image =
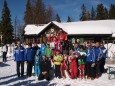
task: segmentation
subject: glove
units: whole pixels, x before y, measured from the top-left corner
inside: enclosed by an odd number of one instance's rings
[[[92,63],[91,67],[95,67],[95,63]]]

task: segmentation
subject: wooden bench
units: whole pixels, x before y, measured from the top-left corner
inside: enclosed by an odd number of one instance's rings
[[[105,66],[108,68],[108,79],[110,80],[112,75],[114,75],[114,80],[115,78],[115,65],[109,64]]]

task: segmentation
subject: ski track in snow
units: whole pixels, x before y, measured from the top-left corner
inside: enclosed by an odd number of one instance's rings
[[[8,58],[8,59],[7,63],[1,63],[0,66],[0,86],[114,86],[115,82],[115,79],[108,80],[108,76],[107,73],[103,74],[99,79],[96,79],[92,81],[93,80],[86,80],[74,79],[74,80],[66,78],[67,79],[60,79],[54,78],[53,80],[49,81],[49,82],[45,80],[41,81],[35,80],[35,77],[33,76],[29,78],[26,77],[26,62],[25,65],[25,72],[24,76],[25,74],[24,78],[18,78],[16,74],[16,62],[13,61],[12,58]],[[0,59],[0,63],[2,61],[1,57]]]

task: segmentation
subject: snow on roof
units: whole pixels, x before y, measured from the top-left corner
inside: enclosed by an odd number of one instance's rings
[[[112,34],[114,30],[114,32],[115,32],[114,28],[115,30],[115,20],[97,20],[95,21],[85,21],[73,22],[61,23],[54,21],[52,21],[52,24],[53,23],[57,26],[61,28],[66,32],[67,32],[68,35],[72,34],[70,35],[74,35],[77,34],[75,35],[80,34]],[[27,34],[29,35],[34,34],[38,34],[50,24],[51,24],[51,22],[49,22],[49,23],[43,26],[29,25],[28,24],[25,28],[25,33],[27,36]],[[115,34],[113,35],[115,38]]]
[[[67,32],[69,34],[112,34],[112,30],[115,29],[115,20],[98,20],[96,21],[85,21],[75,22],[63,23],[59,23],[57,24],[55,21],[54,23],[58,25],[62,27],[61,28]]]
[[[26,25],[25,30],[25,35],[33,35],[37,34],[43,30],[44,29],[44,25],[36,25],[32,24],[34,25]]]

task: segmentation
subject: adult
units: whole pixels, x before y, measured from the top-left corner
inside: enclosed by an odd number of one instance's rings
[[[88,48],[86,50],[86,56],[87,54],[86,59],[86,71],[87,79],[90,79],[91,77],[92,81],[95,77],[95,61],[94,54],[94,50],[93,50],[90,42],[88,42],[87,46]]]
[[[106,58],[107,52],[107,50],[104,46],[102,42],[100,45],[100,47],[102,51],[102,55],[100,61],[100,72],[103,73],[104,73],[105,68],[104,67]]]
[[[32,47],[32,44],[30,43],[29,42],[28,47],[26,51],[26,55],[27,67],[27,76],[30,77],[32,76],[32,69],[34,58],[34,51]]]
[[[35,57],[36,53],[39,48],[36,42],[34,44],[32,48],[33,48],[33,55],[34,55],[34,57]],[[34,65],[34,61],[33,61],[33,65]],[[34,58],[35,59],[35,58]]]
[[[46,79],[48,82],[50,80],[50,76],[49,72],[51,68],[51,64],[49,60],[47,60],[46,56],[42,56],[42,62],[41,60],[39,67],[40,65],[40,74],[38,78],[38,80],[41,80]]]
[[[86,42],[83,42],[83,49],[86,50],[87,49]]]
[[[26,52],[25,48],[21,46],[21,42],[19,40],[17,43],[17,46],[14,51],[14,61],[16,61],[17,74],[19,78],[20,76],[20,74],[22,78],[24,74],[24,62],[26,59]],[[20,64],[21,66],[21,73],[20,72]]]
[[[38,53],[42,56],[41,57],[45,55],[45,53],[46,47],[44,43],[42,43],[41,46],[40,50],[38,50],[42,53]]]
[[[74,50],[77,54],[79,50],[79,43],[75,43],[74,48]]]
[[[7,57],[6,57],[8,49],[8,47],[6,43],[3,47],[3,62],[7,62]]]
[[[50,48],[50,44],[48,43],[46,48],[45,51],[45,55],[48,59],[49,61],[51,59],[52,53],[52,48]]]
[[[100,47],[100,43],[98,42],[96,42],[94,49],[95,56],[96,64],[96,78],[99,78],[100,74],[100,62],[102,55],[102,51]]]

